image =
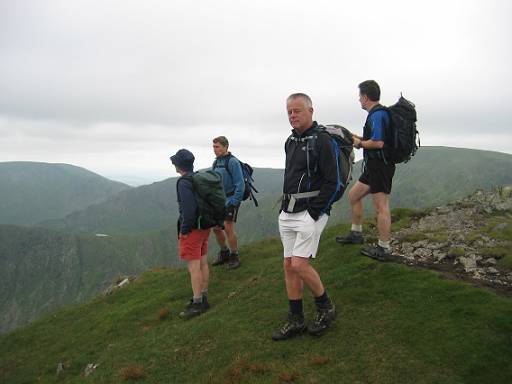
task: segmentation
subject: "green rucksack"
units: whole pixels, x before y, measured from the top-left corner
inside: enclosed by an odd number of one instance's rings
[[[220,174],[211,170],[196,172],[192,174],[184,176],[180,178],[190,180],[193,186],[194,194],[197,206],[197,229],[207,229],[215,226],[219,226],[223,227],[225,216],[225,211],[226,195],[224,190],[222,178]]]

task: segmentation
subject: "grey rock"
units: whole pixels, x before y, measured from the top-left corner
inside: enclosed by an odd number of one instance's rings
[[[508,199],[512,198],[512,186],[510,185],[509,185],[501,188],[500,193],[500,197],[503,199]]]
[[[508,223],[501,223],[499,224],[493,228],[493,231],[503,231],[507,229],[508,227]]]
[[[447,254],[444,252],[438,251],[440,250],[435,250],[433,253],[433,257],[437,262],[441,262],[443,260],[447,257]]]
[[[432,256],[432,251],[426,248],[419,248],[414,251],[413,255],[424,259],[428,258]]]
[[[88,363],[84,370],[84,376],[87,377],[94,372],[94,370],[100,365],[98,364],[94,364],[90,363],[89,365]]]
[[[471,272],[475,271],[477,267],[476,260],[473,256],[472,254],[472,256],[458,258],[459,263],[463,266],[465,271],[467,272]]]
[[[491,257],[492,258],[488,258],[483,261],[482,264],[487,265],[496,265],[497,261],[496,259]]]

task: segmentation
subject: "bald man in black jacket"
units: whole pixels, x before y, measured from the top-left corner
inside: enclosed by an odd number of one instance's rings
[[[329,213],[336,194],[336,188],[338,181],[335,152],[329,135],[321,130],[313,118],[313,109],[311,99],[306,94],[299,93],[288,96],[287,103],[288,118],[293,130],[285,145],[286,161],[283,190],[283,201],[279,218],[279,228],[284,250],[284,272],[289,304],[288,320],[281,329],[271,334],[274,340],[284,340],[306,331],[315,336],[320,336],[329,328],[336,315],[334,303],[329,297],[317,272],[310,264],[310,260],[316,257],[320,236],[327,222]],[[303,309],[303,296],[304,284],[314,295],[317,312],[314,321],[307,327],[305,323]]]

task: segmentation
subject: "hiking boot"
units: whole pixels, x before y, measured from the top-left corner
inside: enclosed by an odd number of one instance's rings
[[[209,305],[208,299],[206,295],[202,295],[202,304],[203,312],[206,312],[210,307],[210,303]]]
[[[218,252],[216,260],[213,261],[212,266],[216,266],[221,265],[227,262],[229,258],[230,254],[230,253],[229,249],[223,250],[222,249]]]
[[[327,305],[321,306],[317,306],[317,311],[313,323],[307,327],[308,333],[314,336],[320,336],[330,327],[336,316],[335,304],[331,301]]]
[[[238,253],[230,253],[229,260],[227,268],[229,270],[231,270],[239,268],[241,264],[240,262]]]
[[[336,239],[337,242],[343,244],[361,244],[365,241],[363,237],[362,232],[357,231],[353,231],[351,230],[347,235],[343,236],[337,236]]]
[[[364,255],[373,259],[380,261],[389,261],[390,259],[391,254],[392,256],[391,250],[384,248],[378,245],[374,246],[371,246],[363,248],[362,248],[360,252]]]
[[[281,329],[272,333],[272,339],[275,341],[285,340],[302,333],[307,329],[304,319],[303,315],[295,315],[289,312],[288,316],[288,320]]]
[[[196,316],[200,315],[205,311],[203,307],[203,303],[194,303],[192,299],[186,308],[185,311],[182,312],[178,315],[183,319],[189,319]]]

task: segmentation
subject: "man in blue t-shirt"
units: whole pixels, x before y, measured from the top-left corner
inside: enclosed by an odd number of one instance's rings
[[[238,251],[237,235],[235,231],[234,224],[237,220],[238,212],[244,193],[245,187],[244,178],[240,161],[229,152],[229,144],[228,140],[224,135],[213,139],[213,148],[216,158],[213,164],[213,170],[221,174],[227,198],[226,203],[226,216],[224,222],[224,229],[215,226],[214,230],[220,249],[217,259],[212,263],[213,267],[227,263],[229,269],[235,269],[239,267],[240,263]]]
[[[359,101],[363,109],[369,112],[364,127],[363,136],[353,135],[355,148],[363,150],[363,174],[349,192],[349,199],[352,211],[352,225],[350,233],[345,236],[339,236],[335,239],[342,244],[360,244],[364,242],[362,234],[363,210],[362,199],[371,193],[377,216],[378,240],[378,245],[362,248],[361,253],[369,257],[380,260],[386,260],[391,253],[390,242],[390,236],[391,218],[389,201],[392,185],[392,181],[395,171],[395,163],[386,160],[385,144],[389,130],[390,118],[386,109],[379,103],[380,97],[380,87],[374,80],[368,80],[359,84]]]

